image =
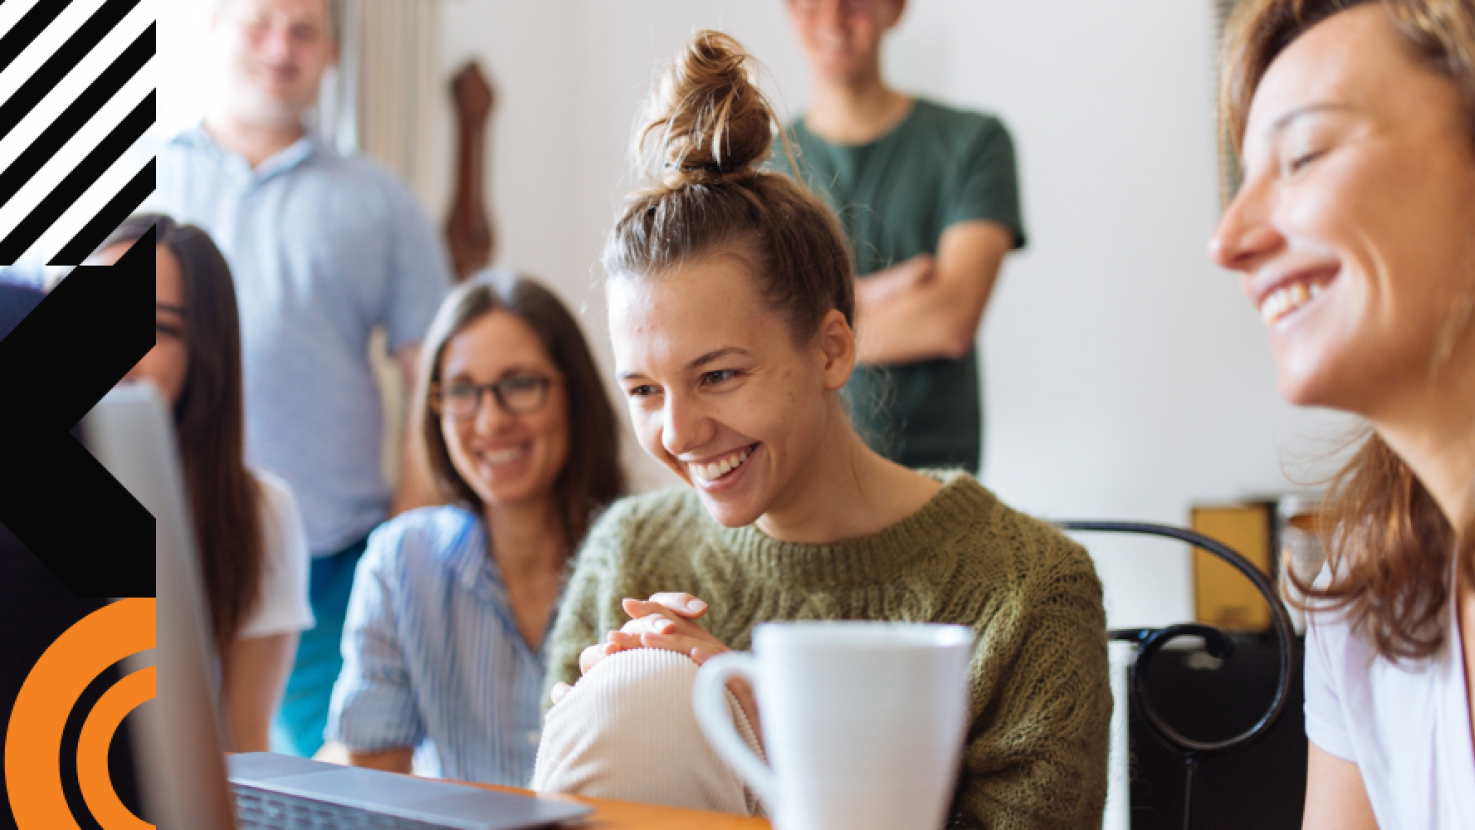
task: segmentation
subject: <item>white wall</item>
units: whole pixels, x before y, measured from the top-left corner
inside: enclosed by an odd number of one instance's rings
[[[210,23],[214,4],[205,0],[148,0],[157,10],[157,50],[155,62],[158,68],[158,96],[156,132],[166,137],[194,125],[202,116],[212,90],[219,83],[220,67],[212,53]]]
[[[1014,131],[1031,247],[1009,259],[982,333],[988,418],[985,480],[1007,503],[1047,517],[1133,518],[1185,524],[1190,503],[1289,489],[1282,462],[1304,479],[1330,451],[1342,420],[1293,410],[1279,400],[1260,324],[1232,278],[1212,267],[1203,251],[1219,213],[1213,137],[1212,0],[1029,0],[915,0],[887,48],[888,76],[901,88],[1000,114]],[[609,348],[595,263],[602,239],[630,185],[625,153],[637,109],[655,69],[697,27],[730,31],[769,67],[765,86],[780,107],[801,108],[809,93],[806,67],[776,0],[443,0],[441,60],[446,81],[468,57],[479,58],[499,93],[491,133],[490,195],[501,263],[551,283],[582,317],[599,357],[608,366]],[[1191,616],[1189,558],[1180,546],[1089,537],[1105,585],[1111,625],[1165,625]],[[435,163],[423,187],[438,222],[448,205],[453,133],[448,99],[428,128]],[[629,458],[643,487],[671,480],[629,440]],[[172,50],[161,25],[161,58]]]
[[[1295,411],[1279,400],[1260,324],[1232,278],[1210,265],[1204,249],[1219,213],[1213,125],[1213,0],[1147,0],[1107,4],[1086,0],[914,0],[887,48],[887,74],[902,88],[1000,114],[1012,128],[1018,149],[1030,248],[1010,258],[983,333],[988,418],[985,482],[1014,506],[1050,517],[1133,518],[1186,524],[1189,503],[1290,489],[1281,460],[1304,478],[1328,452],[1334,419]],[[606,363],[608,348],[594,262],[629,180],[625,154],[634,117],[655,68],[697,27],[729,30],[772,71],[766,87],[791,109],[801,108],[810,90],[803,58],[787,28],[781,0],[543,0],[450,0],[445,4],[443,58],[447,75],[472,55],[480,59],[499,89],[490,172],[501,263],[550,281],[577,307]],[[1189,555],[1181,546],[1083,536],[1097,557],[1112,626],[1163,624],[1191,616]],[[643,457],[637,459],[643,484],[667,480]]]

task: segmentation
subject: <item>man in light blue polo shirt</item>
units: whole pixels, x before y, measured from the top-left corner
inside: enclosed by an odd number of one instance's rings
[[[342,156],[307,132],[302,118],[317,99],[321,77],[338,55],[329,0],[218,0],[213,28],[226,79],[202,125],[177,136],[159,153],[158,186],[151,206],[207,230],[231,263],[242,321],[248,461],[288,480],[301,507],[314,557],[310,585],[316,628],[303,634],[273,735],[274,748],[310,756],[321,746],[332,687],[341,667],[340,639],[355,567],[370,530],[389,515],[392,496],[381,474],[382,406],[368,356],[369,333],[381,324],[407,381],[412,378],[420,340],[451,281],[446,257],[429,223],[406,188],[387,172],[364,158]],[[402,481],[398,504],[424,501]]]

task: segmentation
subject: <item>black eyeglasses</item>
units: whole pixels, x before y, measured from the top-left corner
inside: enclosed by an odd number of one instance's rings
[[[430,397],[431,408],[439,415],[447,416],[457,421],[465,421],[477,417],[484,395],[490,392],[503,412],[514,415],[528,415],[536,412],[546,405],[549,387],[562,379],[538,374],[518,374],[487,384],[477,384],[461,381],[433,384]]]

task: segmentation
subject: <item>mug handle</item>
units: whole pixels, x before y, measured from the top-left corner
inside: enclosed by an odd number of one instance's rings
[[[693,704],[697,722],[714,750],[754,791],[759,798],[771,810],[775,808],[773,772],[761,761],[737,732],[731,717],[726,684],[732,678],[739,677],[754,684],[756,660],[750,653],[727,652],[706,661],[696,675],[693,691]]]

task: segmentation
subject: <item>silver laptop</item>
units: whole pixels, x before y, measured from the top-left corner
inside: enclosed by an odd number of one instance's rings
[[[129,716],[136,779],[141,782],[145,818],[164,830],[249,830],[273,828],[455,828],[459,830],[517,830],[558,825],[591,813],[588,807],[267,753],[223,756],[226,731],[218,702],[218,672],[172,430],[165,408],[151,386],[141,384],[114,388],[83,421],[82,433],[89,450],[156,518],[157,591],[157,648],[128,659],[129,672],[157,663],[158,697]]]

